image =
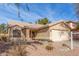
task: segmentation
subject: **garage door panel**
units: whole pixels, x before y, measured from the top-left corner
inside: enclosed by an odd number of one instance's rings
[[[64,31],[52,30],[50,33],[50,39],[53,41],[57,41],[68,40],[69,38],[68,31]]]

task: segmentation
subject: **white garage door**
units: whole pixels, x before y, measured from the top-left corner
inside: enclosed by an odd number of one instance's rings
[[[50,33],[50,39],[53,41],[60,41],[65,40],[69,40],[69,35],[68,31],[64,31],[52,30]]]

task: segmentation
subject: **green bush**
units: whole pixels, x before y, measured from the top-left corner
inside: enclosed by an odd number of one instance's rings
[[[44,48],[47,50],[53,50],[54,47],[50,45],[48,45]]]
[[[62,44],[63,47],[68,47],[66,48],[72,49],[66,44]]]
[[[8,39],[6,38],[8,37],[2,36],[1,39],[1,41],[7,42]]]

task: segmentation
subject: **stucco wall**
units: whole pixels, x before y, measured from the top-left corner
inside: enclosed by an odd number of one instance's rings
[[[36,36],[35,39],[49,39],[50,37],[50,35],[49,28],[46,28],[38,31]]]
[[[69,30],[69,28],[63,23],[58,23],[60,24],[53,25],[49,27],[49,30],[55,29],[56,30]]]
[[[69,40],[69,28],[66,27],[63,23],[60,23],[53,26],[50,26],[49,28],[45,28],[38,31],[36,36],[35,39],[49,39],[53,41],[55,41],[57,37],[58,38],[58,41],[62,41],[62,40]],[[56,32],[57,30],[58,32]],[[53,33],[52,35],[51,33]],[[61,35],[61,38],[60,38]],[[53,37],[55,37],[53,38]],[[53,30],[54,30],[54,31]],[[52,31],[53,31],[53,32]]]

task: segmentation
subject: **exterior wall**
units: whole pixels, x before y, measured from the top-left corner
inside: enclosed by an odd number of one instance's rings
[[[49,33],[50,35],[49,28],[46,28],[38,31],[36,37],[35,35],[35,39],[49,39],[50,37]]]
[[[70,35],[68,34],[70,33],[69,28],[64,25],[63,23],[60,23],[53,26],[48,27],[50,28],[45,28],[38,31],[36,36],[35,39],[49,39],[53,41],[58,41],[69,40]]]
[[[53,25],[49,27],[49,30],[53,30],[51,29],[56,30],[63,30],[61,31],[65,30],[69,30],[69,28],[63,23],[58,23],[60,24]]]
[[[9,28],[8,29],[8,33],[10,40],[22,39],[23,40],[30,39],[30,29],[25,29],[27,28],[24,29],[18,26],[13,27]],[[15,30],[18,29],[20,31],[21,35],[21,37],[13,37],[13,30]]]
[[[50,38],[52,41],[60,41],[69,40],[70,37],[69,32],[70,31],[65,31],[55,30],[51,30],[50,35],[51,33]]]
[[[10,32],[9,36],[10,40],[17,41],[15,40],[20,40],[24,38],[23,34],[21,30],[21,27],[17,26],[13,27],[10,28]],[[14,36],[13,31],[17,29],[18,29],[20,31],[20,35],[22,36],[18,37],[14,37],[13,34]]]
[[[36,37],[35,35],[34,39],[49,39],[53,41],[53,40],[57,41],[54,39],[58,38],[57,42],[58,41],[67,40],[69,39],[69,28],[64,25],[63,23],[59,23],[59,24],[54,25],[47,27],[49,28],[44,28],[35,32],[36,33]],[[22,30],[22,28],[21,28],[17,26],[15,27],[10,28],[9,32],[10,30],[9,34],[11,38],[13,34],[12,31],[17,28],[20,29],[21,33],[21,38],[24,39],[32,39],[32,37],[30,37],[34,34],[32,33],[30,33],[30,29],[26,29]],[[61,39],[59,39],[60,37],[61,35]],[[56,36],[56,37],[55,38],[55,36]],[[14,37],[13,36],[13,38],[14,38]],[[54,37],[54,38],[53,39],[53,37]]]
[[[26,28],[24,29],[22,29],[23,34],[26,38],[27,35],[26,34]]]
[[[58,41],[69,40],[70,36],[69,32],[70,34],[69,28],[65,25],[63,24],[65,23],[60,23],[58,24],[57,24],[53,26],[49,27],[50,33],[50,39],[53,41]]]

